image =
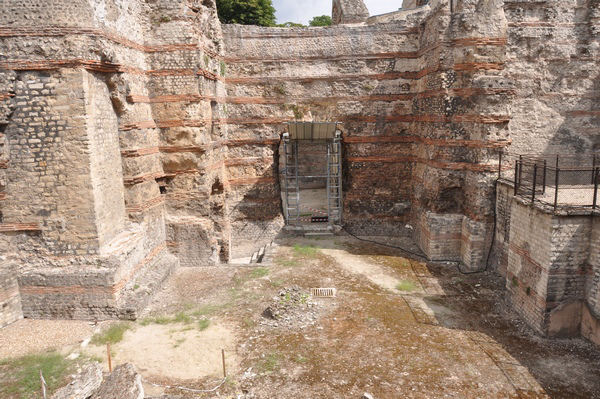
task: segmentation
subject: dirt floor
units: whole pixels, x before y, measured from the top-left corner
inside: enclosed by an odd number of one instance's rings
[[[379,398],[600,398],[600,349],[581,339],[549,340],[535,336],[516,318],[502,300],[502,280],[493,274],[461,275],[454,265],[427,264],[404,257],[400,251],[350,238],[333,236],[319,239],[289,238],[278,240],[272,264],[247,267],[180,268],[155,297],[144,316],[125,331],[123,339],[112,347],[113,363],[133,362],[144,377],[147,397],[160,398],[360,398],[366,393]],[[160,388],[150,383],[208,390],[222,382],[221,349],[224,349],[228,378],[216,391],[208,393],[187,392],[178,388]],[[106,363],[106,347],[91,344],[86,347],[65,346],[63,353],[75,350]],[[310,288],[335,288],[335,297],[318,298],[311,295]],[[385,240],[415,249],[410,241],[397,238]]]

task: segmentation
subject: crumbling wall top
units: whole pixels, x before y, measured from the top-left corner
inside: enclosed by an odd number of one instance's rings
[[[365,21],[369,16],[369,12],[363,1],[364,0],[333,0],[332,9],[332,16],[333,24],[339,24],[360,23]]]

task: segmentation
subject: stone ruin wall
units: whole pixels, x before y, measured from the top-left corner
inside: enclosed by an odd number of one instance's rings
[[[276,152],[275,141],[283,131],[282,122],[296,120],[343,121],[345,178],[344,185],[344,221],[355,233],[392,234],[402,230],[406,222],[416,225],[418,242],[430,258],[461,260],[470,268],[481,268],[491,236],[493,194],[491,190],[497,150],[508,145],[506,98],[510,92],[500,74],[505,52],[506,22],[499,2],[479,11],[487,17],[472,13],[475,6],[467,2],[454,10],[462,16],[452,20],[447,1],[435,1],[417,11],[401,11],[387,16],[382,24],[377,17],[359,25],[339,25],[328,28],[305,28],[281,29],[234,25],[223,27],[226,52],[228,92],[231,102],[246,101],[244,105],[230,105],[229,114],[264,125],[231,128],[246,135],[266,138],[270,156]],[[263,181],[277,193],[277,181]]]
[[[197,2],[86,1],[22,2],[4,0],[0,19],[2,114],[0,120],[3,158],[0,192],[2,267],[16,269],[25,317],[103,318],[110,317],[134,317],[153,291],[179,261],[170,252],[181,253],[185,264],[189,252],[204,264],[217,257],[228,244],[223,191],[212,188],[225,185],[222,145],[226,130],[223,121],[211,122],[220,105],[212,106],[210,102],[224,92],[220,72],[220,32],[213,3],[209,8]],[[178,241],[185,233],[199,237],[192,252]]]
[[[516,152],[588,152],[598,149],[598,89],[596,81],[598,54],[598,1],[457,1],[433,0],[416,8],[369,18],[364,22],[321,28],[266,28],[246,26],[220,26],[212,1],[131,0],[27,1],[2,0],[0,22],[0,236],[3,274],[19,281],[23,312],[27,317],[131,318],[175,265],[207,265],[247,254],[273,238],[283,226],[278,179],[279,140],[287,120],[343,121],[344,145],[344,220],[349,229],[360,234],[399,234],[411,223],[416,241],[430,259],[460,260],[471,271],[485,267],[492,234],[497,151],[508,148]],[[528,272],[511,274],[510,240],[514,207],[507,191],[496,226],[495,254],[500,272],[506,273],[509,296],[520,297],[510,286],[513,277],[525,281]],[[585,282],[575,284],[593,314],[598,315],[597,246],[592,241]],[[18,298],[8,277],[0,297],[19,318]],[[530,307],[534,329],[543,308]],[[348,0],[336,1],[341,16]],[[597,222],[587,230],[597,238]],[[549,293],[540,287],[539,297]]]

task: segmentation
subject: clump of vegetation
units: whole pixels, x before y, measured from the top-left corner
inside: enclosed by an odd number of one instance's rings
[[[289,22],[285,22],[285,23],[274,25],[277,27],[289,28],[294,27],[305,27],[307,26],[300,23]]]
[[[284,85],[283,84],[279,84],[273,87],[273,91],[277,94],[284,96],[287,95],[287,92]]]
[[[47,384],[50,395],[57,389],[64,385],[66,377],[72,372],[74,362],[64,358],[63,356],[56,352],[49,353],[30,355],[14,359],[0,360],[0,397],[5,398],[14,398],[31,399],[40,397],[40,369]]]
[[[209,316],[229,305],[226,304],[217,305],[213,304],[205,304],[197,307],[192,304],[184,305],[184,310],[172,315],[159,315],[145,318],[139,322],[141,325],[146,326],[152,324],[164,325],[171,324],[182,324],[186,326],[182,331],[186,331],[195,328],[201,331],[205,330],[210,324]]]
[[[269,272],[269,270],[265,267],[259,267],[255,268],[251,271],[250,276],[252,278],[260,278],[266,276]]]
[[[220,72],[221,76],[225,76],[226,72],[226,63],[224,61],[220,61]]]
[[[273,352],[265,356],[260,362],[258,366],[258,369],[262,372],[272,373],[273,372],[279,368],[279,356],[278,354]]]
[[[216,0],[217,11],[219,19],[222,23],[231,24],[253,25],[264,26],[275,26],[276,19],[275,14],[275,9],[272,4],[272,0]]]
[[[122,341],[125,332],[133,326],[129,323],[125,322],[120,323],[112,324],[109,328],[94,335],[91,340],[91,343],[95,345],[106,345],[107,343],[114,344]]]
[[[332,19],[330,16],[326,15],[322,15],[320,16],[316,16],[312,18],[309,22],[309,25],[314,27],[325,26],[331,26],[332,24]]]
[[[210,320],[208,319],[202,319],[198,321],[198,328],[201,332],[202,331],[208,328],[210,324]]]
[[[396,289],[400,291],[410,292],[415,290],[416,289],[416,285],[411,281],[407,280],[402,280],[396,285]]]
[[[307,246],[305,245],[295,244],[293,248],[293,253],[298,256],[313,258],[314,256],[315,258],[318,253],[318,249],[311,245]]]

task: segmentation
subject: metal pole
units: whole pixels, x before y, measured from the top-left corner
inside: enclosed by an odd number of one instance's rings
[[[537,178],[537,165],[538,164],[534,163],[533,178],[532,191],[532,195],[531,202],[533,203],[535,200],[536,182]]]
[[[285,224],[289,226],[289,204],[288,197],[289,199],[288,186],[288,148],[288,139],[284,137],[283,145],[284,147],[284,160],[285,164],[284,167],[284,177],[283,175],[284,181],[285,203],[285,208],[284,206],[285,214]]]
[[[516,196],[518,192],[518,178],[519,162],[517,159],[515,162],[514,182],[514,195]]]
[[[108,366],[109,372],[112,372],[112,362],[111,358],[110,343],[107,343],[107,356]]]
[[[543,180],[542,182],[543,186],[542,190],[542,194],[545,194],[546,183],[547,171],[547,162],[544,158],[543,167]]]
[[[499,158],[498,175],[498,179],[502,178],[501,177],[502,167],[502,155],[503,151],[501,149],[499,152]]]
[[[558,167],[558,159],[557,161],[557,165],[555,179],[555,189],[554,208],[554,212],[556,212],[557,208],[558,197],[559,185],[559,176],[560,170]]]
[[[221,350],[222,354],[222,358],[223,372],[223,377],[226,378],[227,376],[226,372],[225,355],[224,349]]]
[[[593,154],[592,165],[592,184],[596,183],[595,182],[595,178],[596,178],[595,174],[596,168],[596,154]]]
[[[595,210],[596,206],[597,206],[598,188],[600,177],[600,168],[596,168],[594,174],[594,186],[593,203],[593,207],[592,211]]]
[[[518,184],[518,188],[520,188],[522,181],[522,172],[523,166],[522,155],[520,155],[519,158],[519,169]]]

